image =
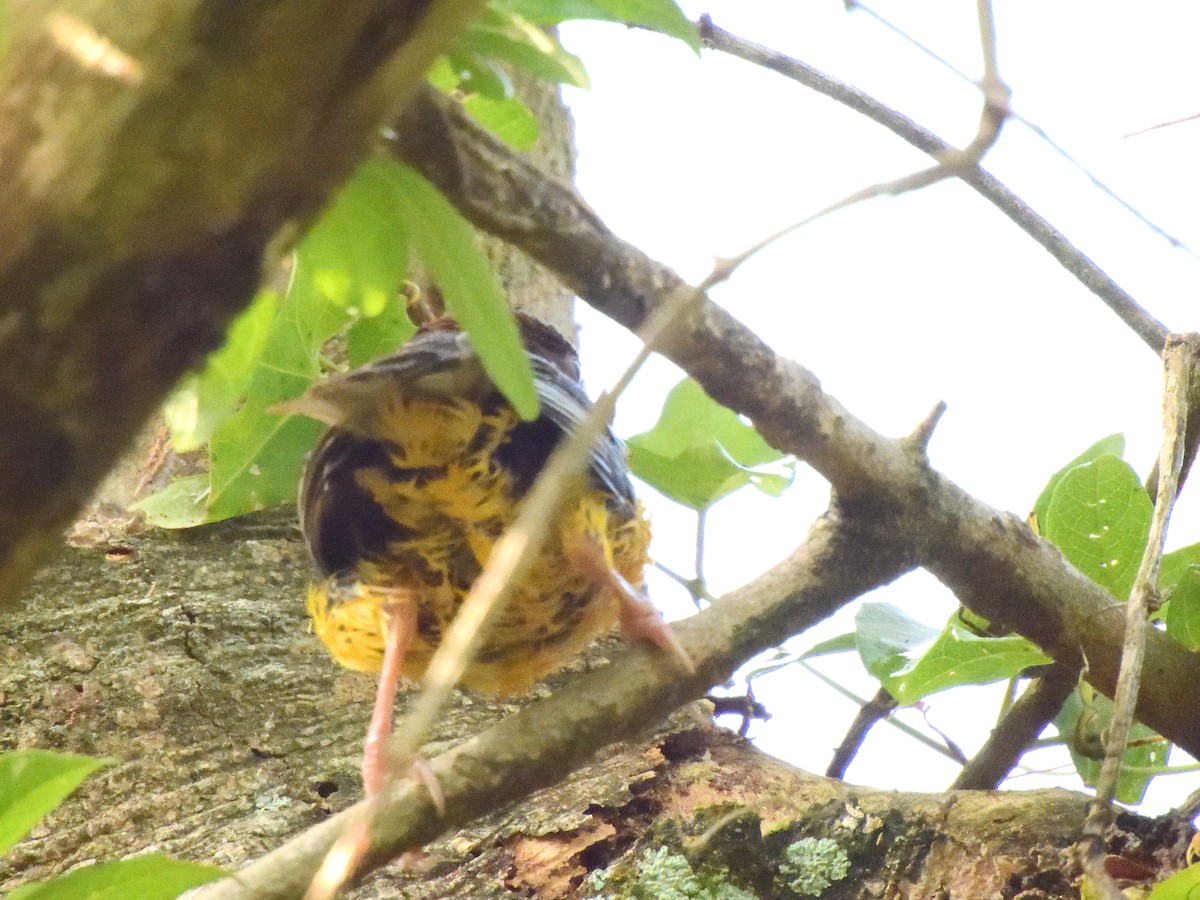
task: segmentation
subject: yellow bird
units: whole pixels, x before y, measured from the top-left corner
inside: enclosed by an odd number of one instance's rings
[[[395,689],[400,674],[419,679],[496,543],[514,519],[517,506],[557,444],[591,406],[581,385],[575,348],[552,328],[529,315],[517,314],[520,331],[533,368],[541,413],[535,421],[523,422],[486,375],[464,332],[447,316],[428,322],[395,354],[350,373],[332,377],[276,411],[308,415],[331,426],[308,461],[300,493],[301,526],[321,577],[311,587],[307,605],[317,634],[342,666],[382,674],[364,758],[364,784],[369,795],[381,785]],[[569,505],[527,579],[497,616],[461,680],[465,687],[497,695],[518,693],[562,666],[619,620],[628,634],[652,640],[691,666],[666,624],[640,590],[650,537],[648,522],[630,483],[625,448],[608,430],[591,452],[586,489]]]

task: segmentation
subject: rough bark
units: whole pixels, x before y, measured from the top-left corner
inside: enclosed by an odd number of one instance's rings
[[[253,295],[262,273],[365,153],[377,127],[479,6],[477,0],[435,0],[246,4],[168,0],[132,7],[93,0],[39,0],[7,6],[0,66],[0,324],[0,605],[9,600],[176,379],[220,342],[226,323]]]

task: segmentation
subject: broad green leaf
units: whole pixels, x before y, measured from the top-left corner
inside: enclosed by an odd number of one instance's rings
[[[175,529],[190,528],[208,521],[208,501],[211,490],[210,474],[202,473],[178,478],[159,491],[130,505],[130,509],[143,512],[150,524],[160,528]]]
[[[1060,481],[1071,469],[1093,460],[1102,455],[1122,456],[1124,450],[1125,442],[1123,434],[1117,433],[1101,439],[1089,447],[1051,476],[1047,484],[1039,495],[1034,505],[1033,512],[1038,529],[1044,534],[1045,518],[1052,494]]]
[[[952,622],[943,631],[923,655],[905,671],[897,672],[884,681],[885,688],[901,705],[909,705],[933,693],[962,685],[981,685],[1012,678],[1031,666],[1043,665],[1052,661],[1031,643],[1017,635],[995,638],[978,636]]]
[[[1065,741],[1080,778],[1089,786],[1094,786],[1099,775],[1103,757],[1103,738],[1108,732],[1111,720],[1112,702],[1082,682],[1069,697],[1053,723]],[[1121,803],[1134,804],[1140,803],[1146,788],[1153,775],[1136,769],[1158,768],[1167,765],[1171,745],[1151,729],[1139,723],[1134,723],[1129,738],[1130,746],[1123,755],[1115,798]]]
[[[854,652],[858,646],[855,632],[850,632],[819,642],[800,655],[800,659],[811,659],[823,656],[846,652]]]
[[[229,872],[215,866],[176,860],[159,853],[151,853],[128,859],[94,864],[77,869],[52,881],[22,886],[8,895],[9,900],[129,900],[172,900],[191,888],[225,877]]]
[[[483,126],[515,149],[520,150],[531,150],[536,143],[540,132],[540,126],[536,117],[522,101],[516,98],[496,100],[479,95],[473,95],[466,98],[463,103],[464,109]]]
[[[770,447],[754,429],[733,412],[712,400],[693,379],[684,379],[669,392],[658,421],[651,430],[628,438],[632,470],[641,479],[673,499],[696,510],[703,510],[730,493],[750,483],[771,496],[779,496],[794,479],[795,461]]]
[[[1200,895],[1200,864],[1193,864],[1187,868],[1177,872],[1153,886],[1147,900],[1196,900]]]
[[[305,270],[310,260],[298,255],[293,280],[274,322],[260,365],[256,370],[242,408],[215,432],[210,443],[210,469],[211,491],[207,521],[216,521],[293,499],[304,459],[322,427],[306,417],[269,415],[265,409],[272,404],[301,395],[320,374],[319,353],[324,343],[351,320],[346,311],[331,303]]]
[[[1120,599],[1128,597],[1146,543],[1152,511],[1152,505],[1136,474],[1129,465],[1113,455],[1101,455],[1092,461],[1072,468],[1059,480],[1048,503],[1042,530],[1045,537],[1056,545],[1071,564]]]
[[[412,169],[394,164],[394,177],[410,223],[408,230],[415,250],[424,262],[444,298],[447,309],[465,329],[488,374],[523,419],[530,420],[537,416],[538,404],[530,363],[521,343],[515,319],[505,300],[504,293],[487,259],[479,249],[470,226],[432,185]]]
[[[1200,566],[1192,565],[1187,568],[1176,581],[1167,606],[1165,617],[1166,630],[1168,635],[1191,650],[1200,650]]]
[[[572,19],[589,19],[638,25],[680,39],[698,53],[701,45],[696,28],[673,0],[506,0],[507,6],[531,21],[546,24],[555,24]]]
[[[883,682],[908,669],[938,637],[939,631],[913,619],[893,604],[878,602],[863,603],[855,618],[856,629],[855,635],[858,651],[864,666],[871,675]]]
[[[299,291],[324,299],[350,311],[351,315],[373,316],[382,312],[401,287],[407,273],[408,217],[396,178],[397,166],[382,160],[369,160],[360,166],[296,248],[296,262],[289,294]]]
[[[1166,591],[1175,585],[1186,570],[1191,566],[1200,565],[1200,544],[1192,544],[1163,555],[1160,567],[1160,573],[1158,586],[1161,590]]]
[[[271,324],[278,310],[280,299],[274,291],[261,291],[247,309],[233,321],[223,346],[209,356],[202,371],[185,378],[164,404],[163,410],[175,450],[181,452],[196,450],[207,442],[216,428],[235,411],[246,390],[264,348]]]
[[[88,775],[99,768],[115,764],[115,760],[37,750],[26,750],[0,754],[0,854],[5,853],[47,814],[57,807]]]
[[[503,100],[513,97],[513,88],[510,78],[495,61],[486,57],[481,57],[461,47],[446,56],[454,82],[441,90],[459,90],[466,94],[474,94],[495,100]],[[446,84],[445,75],[440,72],[436,76],[440,84]]]
[[[377,315],[359,319],[350,328],[346,335],[349,368],[356,368],[368,362],[395,351],[416,331],[416,326],[410,321],[404,299],[397,294],[392,296],[383,310]]]
[[[494,2],[468,28],[460,41],[459,47],[479,57],[502,60],[543,80],[584,88],[588,87],[587,73],[578,58],[564,49],[551,34],[499,3]]]

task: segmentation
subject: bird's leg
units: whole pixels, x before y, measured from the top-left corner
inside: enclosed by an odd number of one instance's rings
[[[684,671],[690,674],[695,672],[694,664],[676,637],[672,628],[664,621],[660,612],[643,592],[615,570],[607,558],[602,543],[591,534],[572,540],[567,552],[575,566],[595,583],[616,593],[620,601],[619,619],[622,630],[627,637],[651,642],[673,656]]]
[[[405,591],[395,590],[387,592],[393,597],[381,607],[381,612],[385,641],[384,655],[372,717],[365,743],[362,771],[366,797],[373,797],[385,784],[389,770],[388,746],[391,738],[395,694],[401,675],[404,659],[417,627],[417,605]],[[432,801],[440,813],[445,811],[444,795],[434,773],[426,760],[419,758],[412,762],[411,773],[428,791]]]
[[[417,625],[417,605],[406,592],[394,591],[394,597],[383,605],[381,612],[385,641],[384,656],[379,679],[373,712],[365,743],[362,770],[365,793],[369,797],[377,793],[384,782],[387,770],[387,748],[392,730],[394,700],[402,669],[405,655],[415,633]]]

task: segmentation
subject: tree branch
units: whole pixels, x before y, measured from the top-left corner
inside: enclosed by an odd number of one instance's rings
[[[1058,231],[997,180],[978,166],[956,173],[966,183],[991,202],[1040,245],[1105,304],[1156,353],[1161,351],[1169,331]],[[706,45],[782,75],[822,94],[882,125],[918,149],[937,158],[955,149],[918,124],[866,94],[800,61],[737,37],[719,28],[707,16],[700,19],[701,36]]]
[[[37,0],[13,6],[5,22],[5,60],[0,76],[0,355],[0,606],[9,601],[176,379],[221,342],[227,322],[249,300],[284,240],[313,215],[364,154],[379,124],[479,8],[481,0],[364,0],[225,5],[193,0],[166,0],[135,8],[77,0]]]
[[[952,790],[995,790],[1058,712],[1079,681],[1079,671],[1057,662],[1047,668],[1041,676],[1031,682],[994,729],[982,748],[964,767],[951,785]]]
[[[1032,533],[1022,519],[986,506],[937,473],[902,443],[877,434],[822,391],[814,375],[776,353],[725,310],[706,299],[668,340],[663,354],[694,376],[716,400],[749,417],[773,447],[799,456],[830,481],[848,512],[867,509],[898,515],[901,533],[921,541],[920,561],[975,612],[1032,640],[1056,661],[1083,669],[1086,657],[1088,681],[1110,697],[1114,691],[1123,630],[1123,604],[1064,562],[1058,550]],[[606,315],[634,330],[682,282],[674,272],[615,236],[572,190],[548,177],[472,124],[450,101],[423,91],[396,125],[391,149],[430,178],[474,224],[514,244],[559,275],[565,284]],[[1200,660],[1164,634],[1151,630],[1146,646],[1146,687],[1139,699],[1137,718],[1191,752],[1200,752],[1200,711],[1191,701],[1187,686],[1200,676]]]
[[[545,699],[430,762],[446,797],[445,817],[438,816],[422,786],[401,782],[374,800],[370,845],[360,865],[359,876],[394,859],[401,852],[427,844],[442,833],[560,780],[609,743],[641,734],[686,702],[703,697],[711,685],[726,680],[746,659],[825,618],[847,601],[902,574],[909,566],[903,553],[879,551],[880,531],[892,529],[878,520],[853,520],[829,513],[815,524],[802,548],[747,586],[730,593],[699,614],[674,626],[677,636],[695,663],[696,673],[687,676],[658,649],[632,645],[606,667],[582,677]],[[263,900],[301,896],[338,835],[367,812],[362,803],[316,826],[228,879],[197,892],[195,900]]]

